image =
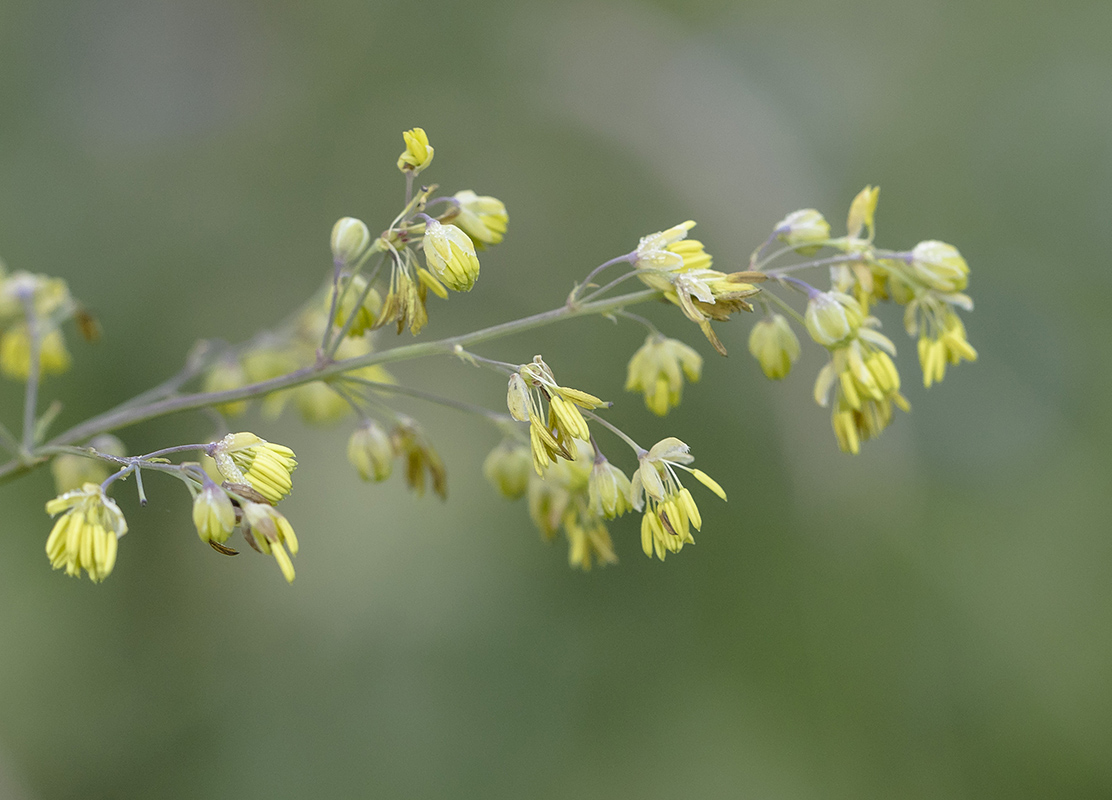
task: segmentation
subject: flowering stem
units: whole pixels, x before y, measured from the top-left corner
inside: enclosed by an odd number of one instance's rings
[[[583,408],[582,413],[599,423],[623,440],[627,444],[631,447],[638,456],[646,451],[630,437],[618,428],[598,415]]]
[[[787,313],[801,325],[806,324],[803,316],[785,301],[775,294],[766,291],[762,293],[762,297],[771,301],[781,309]]]
[[[259,397],[275,391],[341,375],[352,370],[367,366],[405,361],[437,355],[453,355],[457,345],[463,347],[542,327],[557,321],[585,316],[610,314],[627,306],[661,298],[661,293],[653,289],[646,289],[607,299],[560,307],[472,332],[429,342],[421,342],[363,355],[327,364],[309,366],[279,377],[242,387],[216,392],[201,392],[162,398],[140,406],[124,404],[87,420],[57,435],[47,443],[51,447],[76,443],[96,435],[173,413]],[[0,481],[8,480],[33,468],[41,459],[30,461],[25,457],[0,464]],[[49,448],[41,448],[33,455],[40,456],[50,452]]]
[[[659,336],[663,335],[655,325],[648,319],[640,315],[622,309],[616,312],[615,316],[619,316],[639,323],[645,327],[650,333]]]
[[[594,300],[606,292],[627,280],[638,275],[652,270],[635,269],[613,280],[590,294],[584,301],[589,302]]]
[[[25,454],[30,454],[34,446],[34,432],[38,390],[41,376],[41,352],[42,338],[37,316],[35,312],[33,295],[27,294],[21,297],[27,321],[30,354],[29,371],[25,394],[22,441],[22,449]]]
[[[421,389],[395,384],[374,381],[367,379],[351,376],[343,376],[342,381],[357,384],[377,392],[400,394],[425,400],[429,402],[448,407],[467,413],[475,414],[500,424],[513,419],[509,416],[480,406],[441,396]]]
[[[835,256],[783,266],[765,270],[763,271],[771,278],[788,272],[841,263],[859,261],[863,260],[861,254],[855,253]]]
[[[632,252],[609,260],[597,266],[589,273],[581,284],[574,291],[570,299],[573,302],[578,299],[579,293],[588,286],[593,278],[605,269],[615,264],[625,262],[631,262],[634,253]]]

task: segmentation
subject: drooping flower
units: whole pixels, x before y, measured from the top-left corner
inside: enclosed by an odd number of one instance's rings
[[[642,549],[648,557],[654,554],[663,561],[667,552],[678,553],[684,544],[695,543],[690,529],[700,530],[701,526],[701,515],[689,490],[682,486],[676,473],[677,469],[685,470],[722,499],[726,499],[725,493],[717,482],[700,470],[686,466],[693,461],[688,445],[674,437],[667,437],[639,455],[639,466],[632,479],[630,493],[633,507],[639,511],[644,510],[641,527]]]
[[[192,517],[199,536],[202,541],[221,544],[226,541],[236,526],[236,517],[235,508],[226,491],[211,481],[207,481],[194,498]]]
[[[574,440],[588,441],[590,437],[589,429],[580,409],[590,410],[608,405],[605,401],[583,391],[562,386],[557,383],[551,370],[538,354],[531,363],[524,365],[509,379],[507,403],[511,414],[517,421],[530,421],[530,435],[534,466],[537,474],[543,474],[545,468],[559,458],[573,460],[575,451]],[[547,416],[544,412],[544,400],[548,405]]]
[[[299,547],[296,535],[288,520],[278,511],[270,505],[241,500],[240,504],[243,511],[242,525],[245,537],[261,552],[273,555],[287,581],[291,584],[296,577],[290,556],[297,554]]]
[[[470,291],[478,277],[479,265],[473,242],[464,231],[452,224],[445,225],[433,219],[429,219],[426,224],[423,247],[428,269],[438,280],[450,289],[459,292]]]
[[[464,190],[456,193],[454,197],[458,204],[459,214],[455,221],[478,247],[491,246],[501,242],[507,230],[508,218],[505,205],[495,197],[487,196],[478,196],[473,190]]]
[[[209,445],[207,452],[214,460],[220,473],[226,481],[236,484],[245,484],[251,487],[273,505],[289,494],[292,487],[291,475],[297,465],[293,451],[285,446],[268,442],[249,431],[226,435],[218,442]]]
[[[801,351],[800,343],[788,320],[782,315],[774,313],[755,324],[750,334],[748,342],[749,351],[759,363],[764,374],[770,379],[779,380],[787,376],[794,362],[799,358]]]
[[[46,552],[54,569],[65,568],[67,575],[78,576],[83,568],[92,582],[100,582],[111,573],[116,560],[118,541],[127,531],[127,524],[117,504],[107,496],[100,485],[86,482],[81,488],[61,494],[46,504],[46,512],[52,516],[65,512],[55,523],[46,543]]]
[[[349,461],[356,469],[363,481],[385,481],[392,472],[395,453],[389,435],[377,422],[369,420],[354,430],[349,439],[347,453]]]
[[[692,348],[680,341],[657,334],[650,334],[629,362],[625,390],[644,393],[646,407],[658,416],[664,416],[670,409],[679,405],[682,396],[683,378],[693,383],[700,379],[703,358]]]

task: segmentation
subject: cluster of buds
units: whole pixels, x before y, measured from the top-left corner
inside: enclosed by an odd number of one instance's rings
[[[815,266],[829,263],[832,290],[823,292],[783,273],[811,265],[805,263],[764,271],[781,283],[807,291],[808,303],[801,320],[811,338],[830,352],[830,359],[820,372],[815,385],[815,400],[822,406],[831,405],[830,395],[833,390],[832,425],[842,451],[858,453],[862,441],[878,436],[892,420],[894,408],[909,410],[894,362],[895,348],[891,341],[876,330],[880,322],[869,313],[876,304],[889,300],[905,307],[904,322],[909,335],[918,337],[918,355],[926,388],[944,378],[946,365],[975,360],[978,355],[966,338],[965,326],[954,309],[972,310],[972,299],[962,293],[968,284],[969,267],[954,246],[930,239],[905,252],[882,250],[875,246],[875,214],[880,188],[867,185],[852,201],[847,218],[847,234],[831,239],[829,223],[814,208],[792,212],[774,227],[772,238],[780,240],[797,253],[812,255],[825,246],[840,251],[843,255],[814,262]],[[754,327],[749,340],[750,350],[767,376],[778,380],[787,375],[801,350],[788,318],[770,311],[768,317]],[[764,246],[754,253],[750,265],[765,267],[760,258]]]
[[[243,432],[229,435],[207,447],[205,453],[211,460],[210,470],[216,474],[203,476],[201,489],[194,494],[193,520],[199,536],[220,552],[236,554],[224,544],[237,526],[245,540],[256,551],[273,556],[287,581],[292,583],[296,575],[291,559],[299,550],[298,539],[288,519],[274,507],[292,490],[292,473],[298,464],[291,448],[264,440],[252,433]],[[218,486],[213,477],[221,481]]]

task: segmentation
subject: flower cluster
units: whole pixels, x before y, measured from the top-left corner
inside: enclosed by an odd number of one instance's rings
[[[687,233],[695,224],[692,220],[642,238],[632,258],[643,283],[662,292],[665,299],[679,307],[687,318],[698,325],[708,340],[720,354],[725,355],[727,350],[711,327],[710,320],[725,321],[739,311],[751,311],[752,307],[745,299],[758,293],[759,289],[752,284],[764,280],[762,273],[753,271],[726,273],[711,269],[712,259],[700,241],[687,239]]]
[[[83,335],[90,339],[97,338],[96,322],[73,299],[65,280],[20,271],[7,276],[0,264],[0,373],[17,380],[27,381],[31,375],[32,351],[38,350],[38,374],[61,374],[69,369],[72,360],[60,327],[63,323],[76,317]]]
[[[663,299],[696,325],[716,352],[726,355],[717,324],[760,305],[763,313],[748,335],[748,349],[769,379],[784,379],[801,357],[795,323],[827,354],[814,385],[815,402],[828,407],[840,449],[853,454],[892,423],[895,409],[908,410],[891,340],[882,334],[875,311],[887,302],[902,306],[904,327],[916,341],[925,387],[943,381],[948,366],[977,359],[959,311],[971,311],[968,265],[955,247],[930,239],[907,251],[885,250],[875,244],[878,189],[868,185],[850,202],[845,235],[835,237],[820,211],[804,207],[782,218],[743,270],[719,271],[701,241],[688,238],[693,220],[641,237],[634,250],[599,264],[556,309],[419,344],[388,343],[384,327],[419,335],[429,321],[428,293],[443,299],[473,291],[480,275],[479,253],[504,241],[509,217],[501,200],[466,189],[443,195],[415,179],[431,165],[435,151],[422,127],[403,132],[404,150],[396,160],[405,182],[400,210],[378,235],[358,217],[344,216],[333,225],[320,289],[289,317],[238,345],[202,341],[178,375],[129,402],[60,434],[47,435],[61,404],[38,411],[41,377],[66,370],[71,360],[60,326],[72,318],[88,340],[98,329],[60,279],[0,269],[0,373],[25,382],[22,436],[16,436],[0,421],[0,446],[13,456],[0,470],[0,479],[49,461],[59,494],[45,506],[56,519],[45,546],[52,567],[99,582],[111,574],[127,521],[107,490],[132,476],[142,504],[147,502],[142,475],[156,470],[181,480],[192,495],[192,522],[200,539],[222,554],[237,555],[228,542],[237,529],[250,547],[273,558],[287,581],[294,581],[298,536],[278,505],[291,493],[297,461],[293,450],[246,431],[231,433],[225,419],[246,414],[257,399],[264,418],[274,419],[291,407],[311,424],[355,419],[345,452],[361,479],[382,483],[397,470],[414,493],[447,496],[447,469],[421,424],[401,402],[414,399],[473,414],[496,427],[503,438],[481,465],[484,476],[504,497],[527,498],[529,515],[545,539],[565,538],[570,565],[584,570],[618,561],[610,521],[639,511],[642,551],[661,560],[692,543],[704,520],[694,496],[680,478],[685,472],[724,501],[727,492],[696,467],[687,443],[670,436],[645,449],[598,411],[611,405],[593,394],[561,384],[541,355],[524,364],[494,361],[468,349],[498,337],[586,314],[643,325],[650,332],[628,362],[624,389],[641,395],[649,412],[662,417],[680,404],[686,385],[702,378],[704,359],[691,345],[660,332],[653,320],[630,312],[628,305]],[[453,394],[406,384],[382,366],[430,356],[454,357],[507,379],[506,410],[476,406]],[[177,445],[135,457],[108,431],[184,409],[204,409],[216,418],[219,434],[205,444]],[[633,449],[637,464],[630,474],[608,458],[596,438],[611,434]],[[830,287],[823,290],[797,276],[814,268],[830,275]],[[646,286],[615,297],[610,291],[634,277]],[[595,282],[596,275],[620,264],[627,270],[610,282]],[[199,452],[199,460],[174,463],[167,455]],[[798,308],[779,294],[797,291]]]
[[[969,267],[954,246],[934,240],[921,242],[910,251],[882,250],[874,244],[879,187],[867,186],[852,201],[847,218],[847,235],[831,239],[829,225],[819,212],[810,208],[791,213],[775,226],[771,239],[782,241],[794,252],[812,256],[825,246],[842,253],[831,258],[774,268],[765,266],[781,253],[760,259],[768,243],[753,254],[751,264],[782,285],[806,292],[809,301],[800,320],[812,340],[826,348],[831,357],[816,379],[814,397],[821,406],[832,406],[832,425],[841,450],[857,454],[862,441],[877,437],[892,420],[894,407],[907,411],[910,404],[901,393],[893,342],[876,330],[881,323],[871,312],[877,304],[890,300],[904,307],[904,323],[909,335],[918,337],[918,355],[926,388],[944,379],[946,365],[975,360],[978,355],[967,339],[965,327],[955,309],[972,310],[972,300],[963,293],[968,283]],[[770,311],[768,318],[753,328],[749,348],[768,378],[784,378],[799,355],[799,343],[786,316]],[[831,290],[819,290],[787,273],[825,265],[830,268]],[[775,298],[770,296],[763,300],[767,308]]]

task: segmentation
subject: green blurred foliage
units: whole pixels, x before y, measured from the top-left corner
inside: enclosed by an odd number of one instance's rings
[[[483,354],[520,363],[541,351],[563,381],[618,401],[610,416],[642,442],[679,435],[731,495],[727,506],[702,493],[705,523],[699,544],[662,565],[641,557],[633,519],[612,526],[621,565],[585,575],[566,569],[563,546],[544,546],[519,505],[498,502],[477,468],[496,435],[452,413],[415,405],[449,464],[449,503],[359,482],[343,457],[347,430],[249,420],[260,434],[294,446],[302,463],[287,510],[303,543],[292,588],[266,558],[220,558],[197,541],[180,487],[152,475],[147,509],[119,491],[130,525],[115,573],[100,587],[52,573],[44,556],[50,478],[41,472],[0,488],[7,537],[0,577],[0,795],[13,798],[546,797],[1094,797],[1112,793],[1112,613],[1107,401],[1112,373],[1108,209],[1112,203],[1112,7],[1105,3],[814,2],[276,3],[103,0],[0,3],[0,253],[10,268],[61,274],[98,315],[107,333],[98,346],[75,343],[76,368],[46,385],[69,425],[167,377],[197,337],[243,338],[293,309],[327,274],[330,224],[347,213],[384,227],[398,207],[403,186],[394,166],[404,128],[425,126],[438,153],[425,179],[500,196],[511,210],[508,241],[486,254],[475,292],[433,304],[432,337],[558,306],[576,278],[651,232],[692,217],[719,266],[739,267],[785,211],[813,205],[838,223],[860,186],[880,183],[879,243],[896,248],[934,237],[957,243],[973,268],[968,334],[982,356],[927,392],[917,386],[914,349],[887,315],[914,410],[856,459],[838,453],[826,414],[809,400],[815,352],[781,385],[768,385],[745,352],[748,321],[732,321],[723,335],[732,357],[719,360],[692,327],[666,308],[649,312],[708,356],[704,378],[664,422],[622,391],[625,362],[644,336],[636,326],[589,319],[490,345]],[[505,391],[488,373],[432,360],[398,368],[406,381],[494,405]],[[122,432],[134,453],[208,435],[210,420],[189,414]],[[4,421],[19,418],[19,388],[0,385]]]

